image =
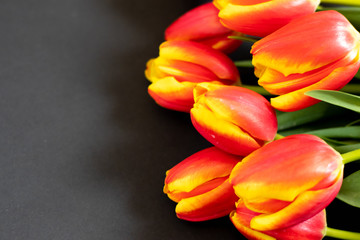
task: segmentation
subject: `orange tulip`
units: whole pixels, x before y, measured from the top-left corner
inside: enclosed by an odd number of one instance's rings
[[[316,89],[333,90],[339,90],[349,82],[358,71],[360,64],[359,56],[360,48],[360,35],[344,16],[335,11],[322,11],[296,19],[287,25],[270,35],[260,40],[253,45],[251,52],[253,55],[253,64],[255,67],[255,74],[259,79],[258,83],[271,93],[279,96],[271,99],[272,106],[282,111],[293,111],[305,108],[318,102],[319,101],[305,95],[305,92]]]
[[[166,29],[165,34],[165,40],[189,40],[199,42],[221,51],[225,53],[230,53],[235,50],[241,45],[241,41],[233,39],[228,38],[228,36],[235,36],[240,34],[226,28],[220,23],[218,15],[219,11],[212,3],[206,3],[195,8],[189,11],[180,17],[175,21]]]
[[[175,210],[178,217],[185,220],[192,221],[202,221],[222,217],[228,215],[231,211],[235,210],[235,202],[239,199],[234,193],[233,186],[229,183],[228,178],[232,169],[242,158],[228,154],[214,147],[210,147],[192,155],[175,166],[171,169],[167,171],[165,181],[164,192],[169,198],[178,203]]]
[[[200,83],[194,90],[195,105],[190,112],[193,125],[202,136],[217,147],[227,152],[238,155],[244,156],[259,148],[267,142],[273,140],[276,134],[277,128],[277,121],[274,109],[270,105],[270,104],[264,97],[257,93],[245,88],[234,86],[226,86],[208,83]]]
[[[289,226],[289,227],[266,231],[259,231],[255,230],[250,227],[251,219],[261,214],[250,210],[247,208],[242,200],[237,201],[237,209],[230,214],[230,218],[234,225],[247,239],[254,240],[287,240],[291,239],[302,240],[321,240],[325,236],[326,228],[326,217],[325,210],[321,211],[314,216],[306,220],[295,225]]]
[[[245,206],[250,210],[260,214],[253,217],[250,222],[250,228],[259,231],[267,231],[286,228],[296,225],[311,218],[325,208],[336,196],[341,186],[343,177],[343,165],[341,155],[319,138],[312,135],[300,134],[286,137],[272,142],[255,151],[243,159],[243,161],[235,166],[230,176],[230,183],[233,184],[236,195],[243,200]]]
[[[201,82],[215,82],[219,84],[233,84],[239,81],[239,74],[237,69],[233,62],[223,53],[210,47],[200,43],[189,41],[167,41],[160,45],[159,57],[149,60],[145,72],[146,77],[152,82],[148,89],[150,96],[160,105],[166,108],[180,111],[189,112],[194,103],[193,94],[193,90],[196,85]]]
[[[293,20],[299,17],[313,13],[316,9],[321,0],[247,0],[214,0],[213,2],[216,7],[220,10],[219,15],[222,24],[226,27],[235,31],[254,36],[263,37],[271,33],[284,26]]]

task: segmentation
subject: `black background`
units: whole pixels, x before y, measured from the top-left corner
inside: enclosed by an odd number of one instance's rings
[[[0,162],[0,239],[19,240],[71,239],[78,240],[153,239],[243,239],[227,218],[200,223],[191,223],[178,220],[174,213],[175,204],[162,193],[165,171],[186,157],[210,145],[193,129],[188,114],[165,110],[156,105],[147,93],[148,82],[144,76],[145,63],[149,59],[158,55],[158,46],[163,40],[164,29],[181,14],[198,5],[202,1],[160,0],[147,1],[101,0],[2,0],[0,7]],[[343,219],[352,210],[345,205],[336,201],[329,215],[340,227],[347,224],[337,218],[340,211]]]

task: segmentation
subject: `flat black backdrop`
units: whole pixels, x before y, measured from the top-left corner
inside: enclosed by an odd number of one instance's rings
[[[63,240],[166,239],[243,239],[227,218],[201,223],[191,223],[179,220],[174,215],[174,205],[162,192],[165,171],[186,157],[210,145],[193,129],[187,114],[168,111],[157,106],[146,93],[148,83],[143,73],[147,59],[158,56],[158,46],[163,40],[163,31],[169,23],[186,11],[198,5],[202,1],[160,0],[147,1],[139,0],[128,1],[122,0],[2,0],[0,4],[0,168],[0,240]]]

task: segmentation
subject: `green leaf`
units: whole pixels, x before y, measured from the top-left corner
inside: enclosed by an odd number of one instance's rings
[[[280,131],[291,128],[303,125],[312,122],[316,121],[323,118],[342,114],[345,110],[341,108],[325,103],[321,102],[312,106],[298,111],[290,112],[282,113],[284,112],[277,112],[278,126],[278,131]]]
[[[356,143],[356,144],[345,145],[339,146],[335,146],[334,149],[340,153],[343,154],[341,153],[345,153],[358,149],[360,149],[360,143]]]
[[[337,196],[337,198],[343,201],[352,206],[360,208],[360,170],[350,175],[343,180],[342,186]]]
[[[360,139],[360,126],[351,126],[347,127],[339,127],[323,129],[305,132],[308,134],[316,135],[317,136],[327,138],[345,138],[356,139]]]
[[[324,90],[315,90],[307,92],[305,94],[316,99],[335,105],[355,111],[360,113],[360,97],[355,95],[350,94],[338,91]]]

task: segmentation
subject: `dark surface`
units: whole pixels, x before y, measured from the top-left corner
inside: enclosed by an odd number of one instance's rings
[[[158,107],[146,93],[148,83],[143,74],[146,61],[158,55],[158,46],[163,40],[163,31],[176,17],[200,3],[200,1],[160,0],[151,1],[95,0],[2,0],[0,10],[1,49],[0,60],[0,150],[1,156],[0,179],[0,240],[63,240],[166,239],[243,239],[227,218],[201,223],[191,223],[178,220],[174,213],[175,204],[162,193],[165,171],[186,157],[210,145],[193,129],[187,114],[170,111]]]

